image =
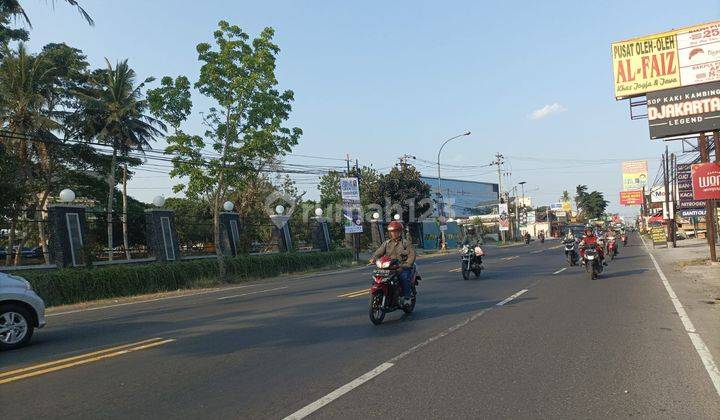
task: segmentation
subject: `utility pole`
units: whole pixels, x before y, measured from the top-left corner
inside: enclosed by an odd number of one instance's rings
[[[502,202],[503,191],[502,184],[502,171],[501,167],[504,162],[504,156],[497,152],[495,156],[496,160],[492,162],[491,161],[491,165],[497,165],[498,177],[498,205]],[[498,226],[501,240],[504,244],[505,238],[504,231],[500,230],[500,225],[498,222]]]
[[[673,152],[670,157],[670,168],[669,185],[672,187],[668,193],[670,197],[670,202],[672,205],[672,210],[671,214],[672,216],[671,222],[672,230],[672,247],[675,248],[677,247],[676,239],[677,233],[677,226],[675,220],[676,205],[675,204],[675,196],[674,191],[676,191],[675,183],[676,181],[676,176],[675,172],[676,166],[676,157]]]
[[[399,162],[398,164],[401,168],[402,169],[406,169],[408,165],[407,161],[409,160],[407,159],[416,159],[416,157],[411,155],[405,154],[398,158]]]
[[[673,234],[672,230],[672,226],[670,220],[670,214],[671,212],[669,200],[669,179],[668,175],[669,167],[668,152],[668,148],[666,145],[666,150],[662,157],[663,178],[664,192],[664,209],[667,213],[663,215],[666,217],[667,231],[668,238],[672,238]]]

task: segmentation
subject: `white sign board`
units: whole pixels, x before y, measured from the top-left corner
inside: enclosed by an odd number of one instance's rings
[[[347,178],[340,178],[340,184],[341,198],[345,201],[360,201],[359,187],[359,183],[358,178],[352,177]]]

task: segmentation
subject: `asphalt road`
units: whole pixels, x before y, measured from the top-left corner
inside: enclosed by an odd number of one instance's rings
[[[465,281],[460,277],[458,256],[428,258],[419,262],[422,277],[416,310],[410,317],[394,311],[381,326],[373,326],[367,317],[368,296],[360,291],[370,286],[369,268],[336,273],[261,281],[196,295],[51,316],[47,328],[38,332],[30,348],[0,354],[0,408],[13,418],[283,418],[304,408],[311,418],[529,418],[674,418],[720,418],[720,399],[638,236],[631,236],[631,243],[595,282],[579,267],[566,268],[559,242],[489,250],[481,279]]]

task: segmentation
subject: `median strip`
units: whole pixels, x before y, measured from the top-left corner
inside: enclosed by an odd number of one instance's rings
[[[175,339],[152,338],[133,343],[113,347],[72,357],[30,366],[5,372],[0,372],[0,384],[4,384],[65,369],[98,361],[158,346],[175,341]]]

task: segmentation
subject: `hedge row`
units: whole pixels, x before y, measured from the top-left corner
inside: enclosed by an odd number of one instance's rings
[[[218,265],[215,258],[167,263],[154,263],[143,265],[121,265],[81,269],[77,268],[40,272],[27,272],[22,275],[32,284],[33,288],[44,300],[47,306],[54,306],[117,297],[210,286],[220,284],[218,277]],[[334,266],[351,260],[352,254],[350,250],[342,249],[337,251],[306,253],[286,253],[263,256],[240,256],[225,259],[227,274],[225,283],[237,283],[250,279],[276,276],[282,274]]]

